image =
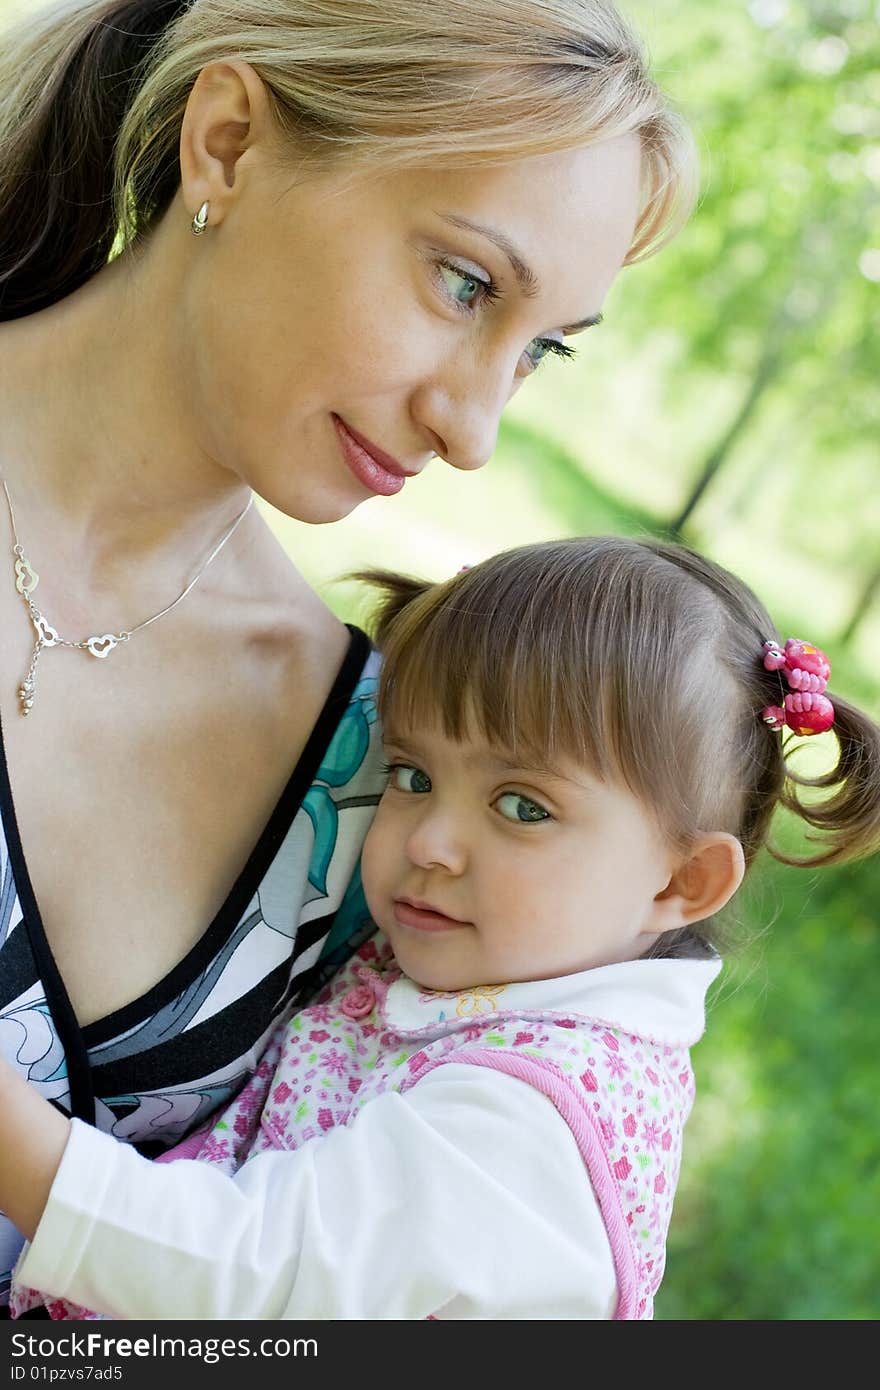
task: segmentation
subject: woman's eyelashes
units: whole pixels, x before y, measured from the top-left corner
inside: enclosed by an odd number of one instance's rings
[[[501,291],[490,277],[482,278],[464,267],[447,260],[439,260],[437,266],[444,290],[448,298],[461,307],[471,309],[481,304],[491,302],[502,298]]]
[[[538,338],[531,341],[526,350],[526,354],[533,365],[533,370],[536,370],[542,360],[551,353],[569,362],[577,355],[577,350],[557,339]]]
[[[483,278],[467,268],[444,258],[435,262],[442,294],[463,312],[472,314],[480,307],[501,299],[503,294],[491,277]],[[530,365],[530,370],[535,371],[545,357],[552,354],[570,361],[576,356],[576,349],[555,338],[539,337],[529,341],[523,354]]]

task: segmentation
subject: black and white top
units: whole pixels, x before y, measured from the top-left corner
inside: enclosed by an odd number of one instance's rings
[[[359,869],[360,848],[385,783],[375,706],[378,660],[363,632],[351,627],[350,648],[307,744],[275,808],[228,897],[198,942],[168,975],[140,998],[80,1029],[45,936],[17,828],[1,731],[0,737],[0,1053],[59,1108],[154,1155],[179,1140],[238,1090],[256,1065],[266,1039],[283,1013],[312,993],[373,929],[362,893]],[[0,1213],[0,1304],[6,1304],[10,1272],[23,1241],[12,1225]]]

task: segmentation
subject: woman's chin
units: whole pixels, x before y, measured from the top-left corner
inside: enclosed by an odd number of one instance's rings
[[[338,494],[317,489],[314,494],[305,498],[273,493],[267,496],[261,495],[263,501],[289,520],[309,525],[327,525],[343,520],[354,512],[369,497]]]

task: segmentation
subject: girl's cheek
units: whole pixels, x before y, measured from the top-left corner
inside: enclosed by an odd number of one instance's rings
[[[368,898],[380,890],[383,876],[381,871],[383,862],[382,847],[383,837],[381,827],[377,827],[377,820],[374,821],[363,844],[361,866],[362,878],[365,894]]]

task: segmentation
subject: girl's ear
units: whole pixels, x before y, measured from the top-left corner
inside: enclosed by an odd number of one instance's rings
[[[718,831],[702,836],[692,848],[687,858],[677,866],[665,888],[654,898],[646,927],[648,934],[657,934],[685,927],[710,917],[722,908],[739,888],[745,872],[744,856],[741,844],[732,834]]]

